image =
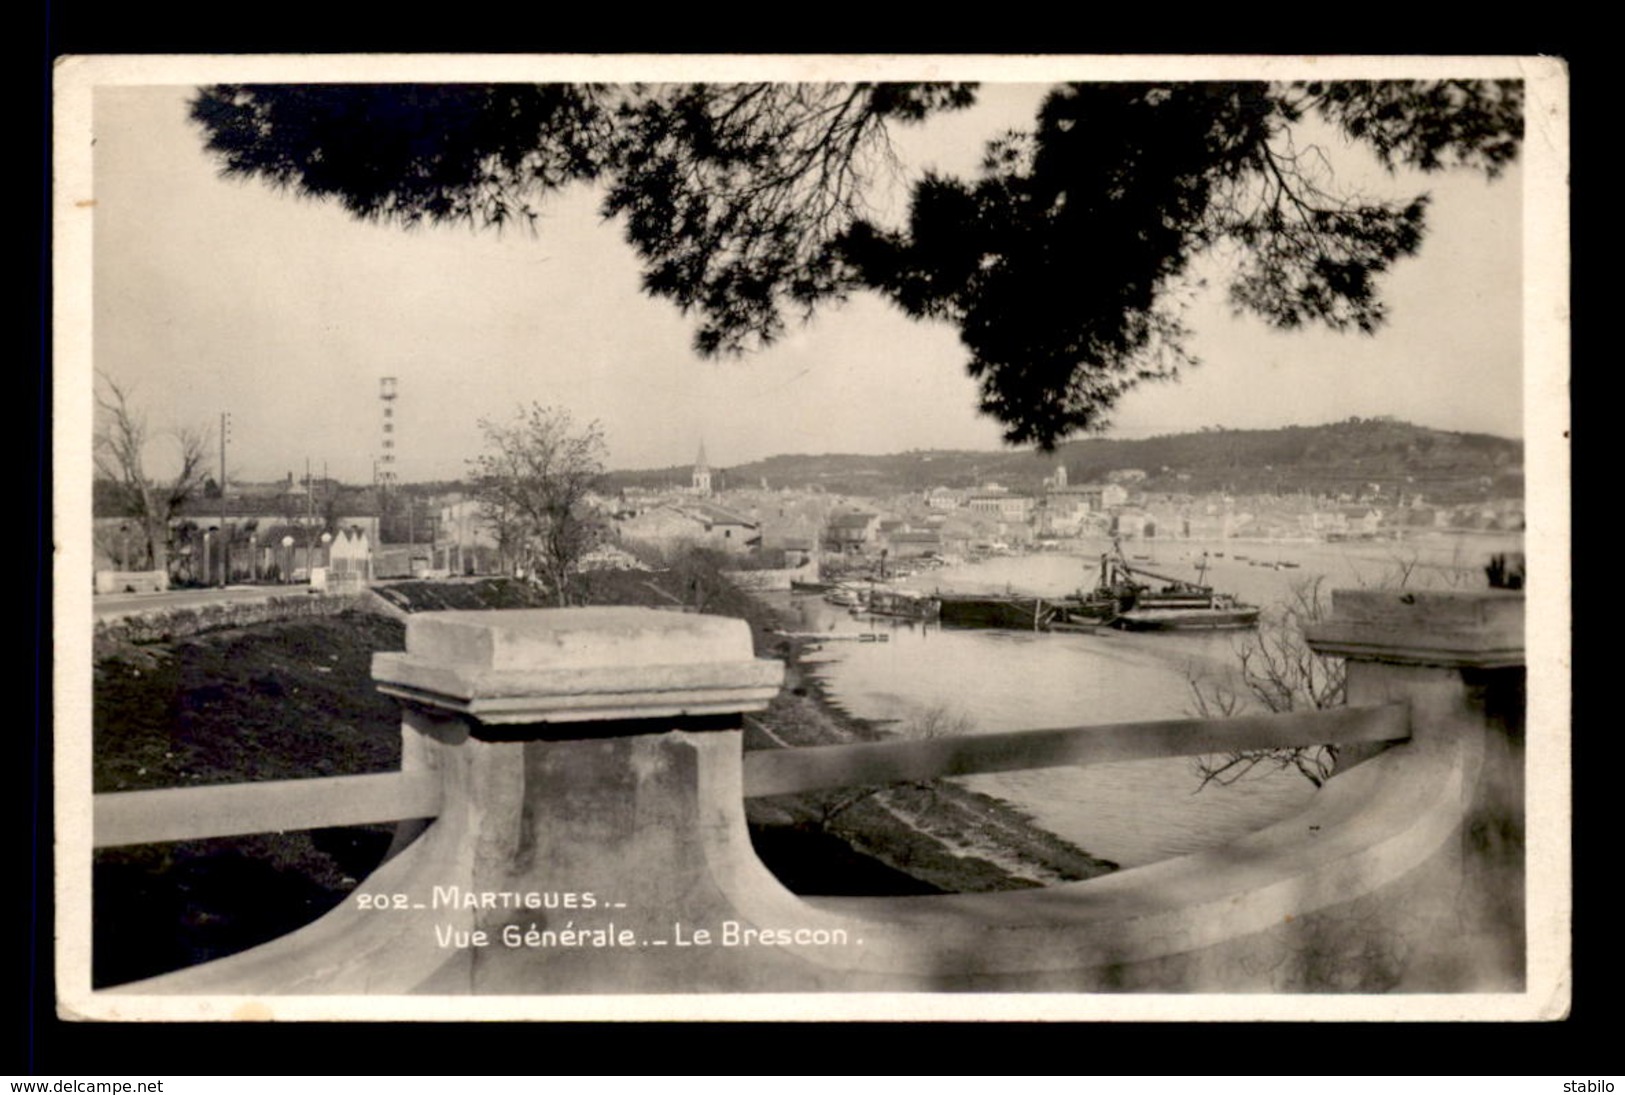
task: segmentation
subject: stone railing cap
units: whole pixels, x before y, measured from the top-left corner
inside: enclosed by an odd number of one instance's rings
[[[644,664],[697,664],[748,660],[754,655],[748,623],[739,619],[630,607],[590,607],[578,608],[432,612],[413,615],[407,622],[406,653],[412,659],[440,667],[486,670],[585,669]]]
[[[374,654],[372,675],[382,691],[417,704],[462,713],[484,722],[512,724],[633,720],[673,716],[698,717],[761,710],[776,694],[783,680],[783,663],[755,657],[749,625],[740,619],[625,607],[428,612],[408,618],[406,652]]]

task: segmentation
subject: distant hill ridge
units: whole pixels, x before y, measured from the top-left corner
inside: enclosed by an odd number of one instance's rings
[[[1442,431],[1378,416],[1316,426],[1294,426],[1265,430],[1211,429],[1139,439],[1091,438],[1062,444],[1050,456],[1029,451],[918,450],[888,455],[828,454],[778,456],[712,471],[720,489],[758,487],[764,479],[770,488],[821,488],[830,492],[878,496],[944,487],[965,489],[993,481],[1013,490],[1035,491],[1064,463],[1070,485],[1102,481],[1114,473],[1145,472],[1135,486],[1152,493],[1365,495],[1375,483],[1384,497],[1416,496],[1441,504],[1522,496],[1523,442],[1486,434]],[[683,464],[672,468],[612,472],[610,487],[688,485],[690,468]]]

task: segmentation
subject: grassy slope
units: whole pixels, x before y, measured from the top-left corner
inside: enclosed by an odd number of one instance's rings
[[[294,621],[207,633],[168,644],[116,649],[96,664],[93,789],[99,792],[386,771],[399,766],[399,713],[395,702],[379,694],[369,678],[371,652],[402,647],[405,627],[396,621],[357,612],[338,617]],[[276,937],[332,909],[377,863],[390,839],[387,826],[284,833],[103,850],[95,857],[93,979],[97,985],[112,984],[216,958]]]

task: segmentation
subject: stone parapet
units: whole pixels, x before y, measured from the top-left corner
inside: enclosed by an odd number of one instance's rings
[[[379,688],[403,699],[403,771],[436,781],[440,810],[338,909],[304,930],[227,960],[119,989],[123,993],[534,995],[908,991],[1519,991],[1523,976],[1521,762],[1513,734],[1496,734],[1501,690],[1468,677],[1518,678],[1507,660],[1521,647],[1521,603],[1485,596],[1340,595],[1340,620],[1316,633],[1321,650],[1348,650],[1351,703],[1405,703],[1412,738],[1331,778],[1304,812],[1219,848],[1081,882],[1007,894],[804,899],[790,892],[757,859],[746,823],[740,730],[718,727],[771,699],[783,666],[755,658],[744,622],[639,608],[432,613],[410,618],[406,652],[376,656]]]

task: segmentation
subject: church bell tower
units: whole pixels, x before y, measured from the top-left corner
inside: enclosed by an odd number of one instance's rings
[[[711,472],[708,465],[703,442],[699,448],[692,476],[692,489],[695,494],[708,497],[712,492]]]

